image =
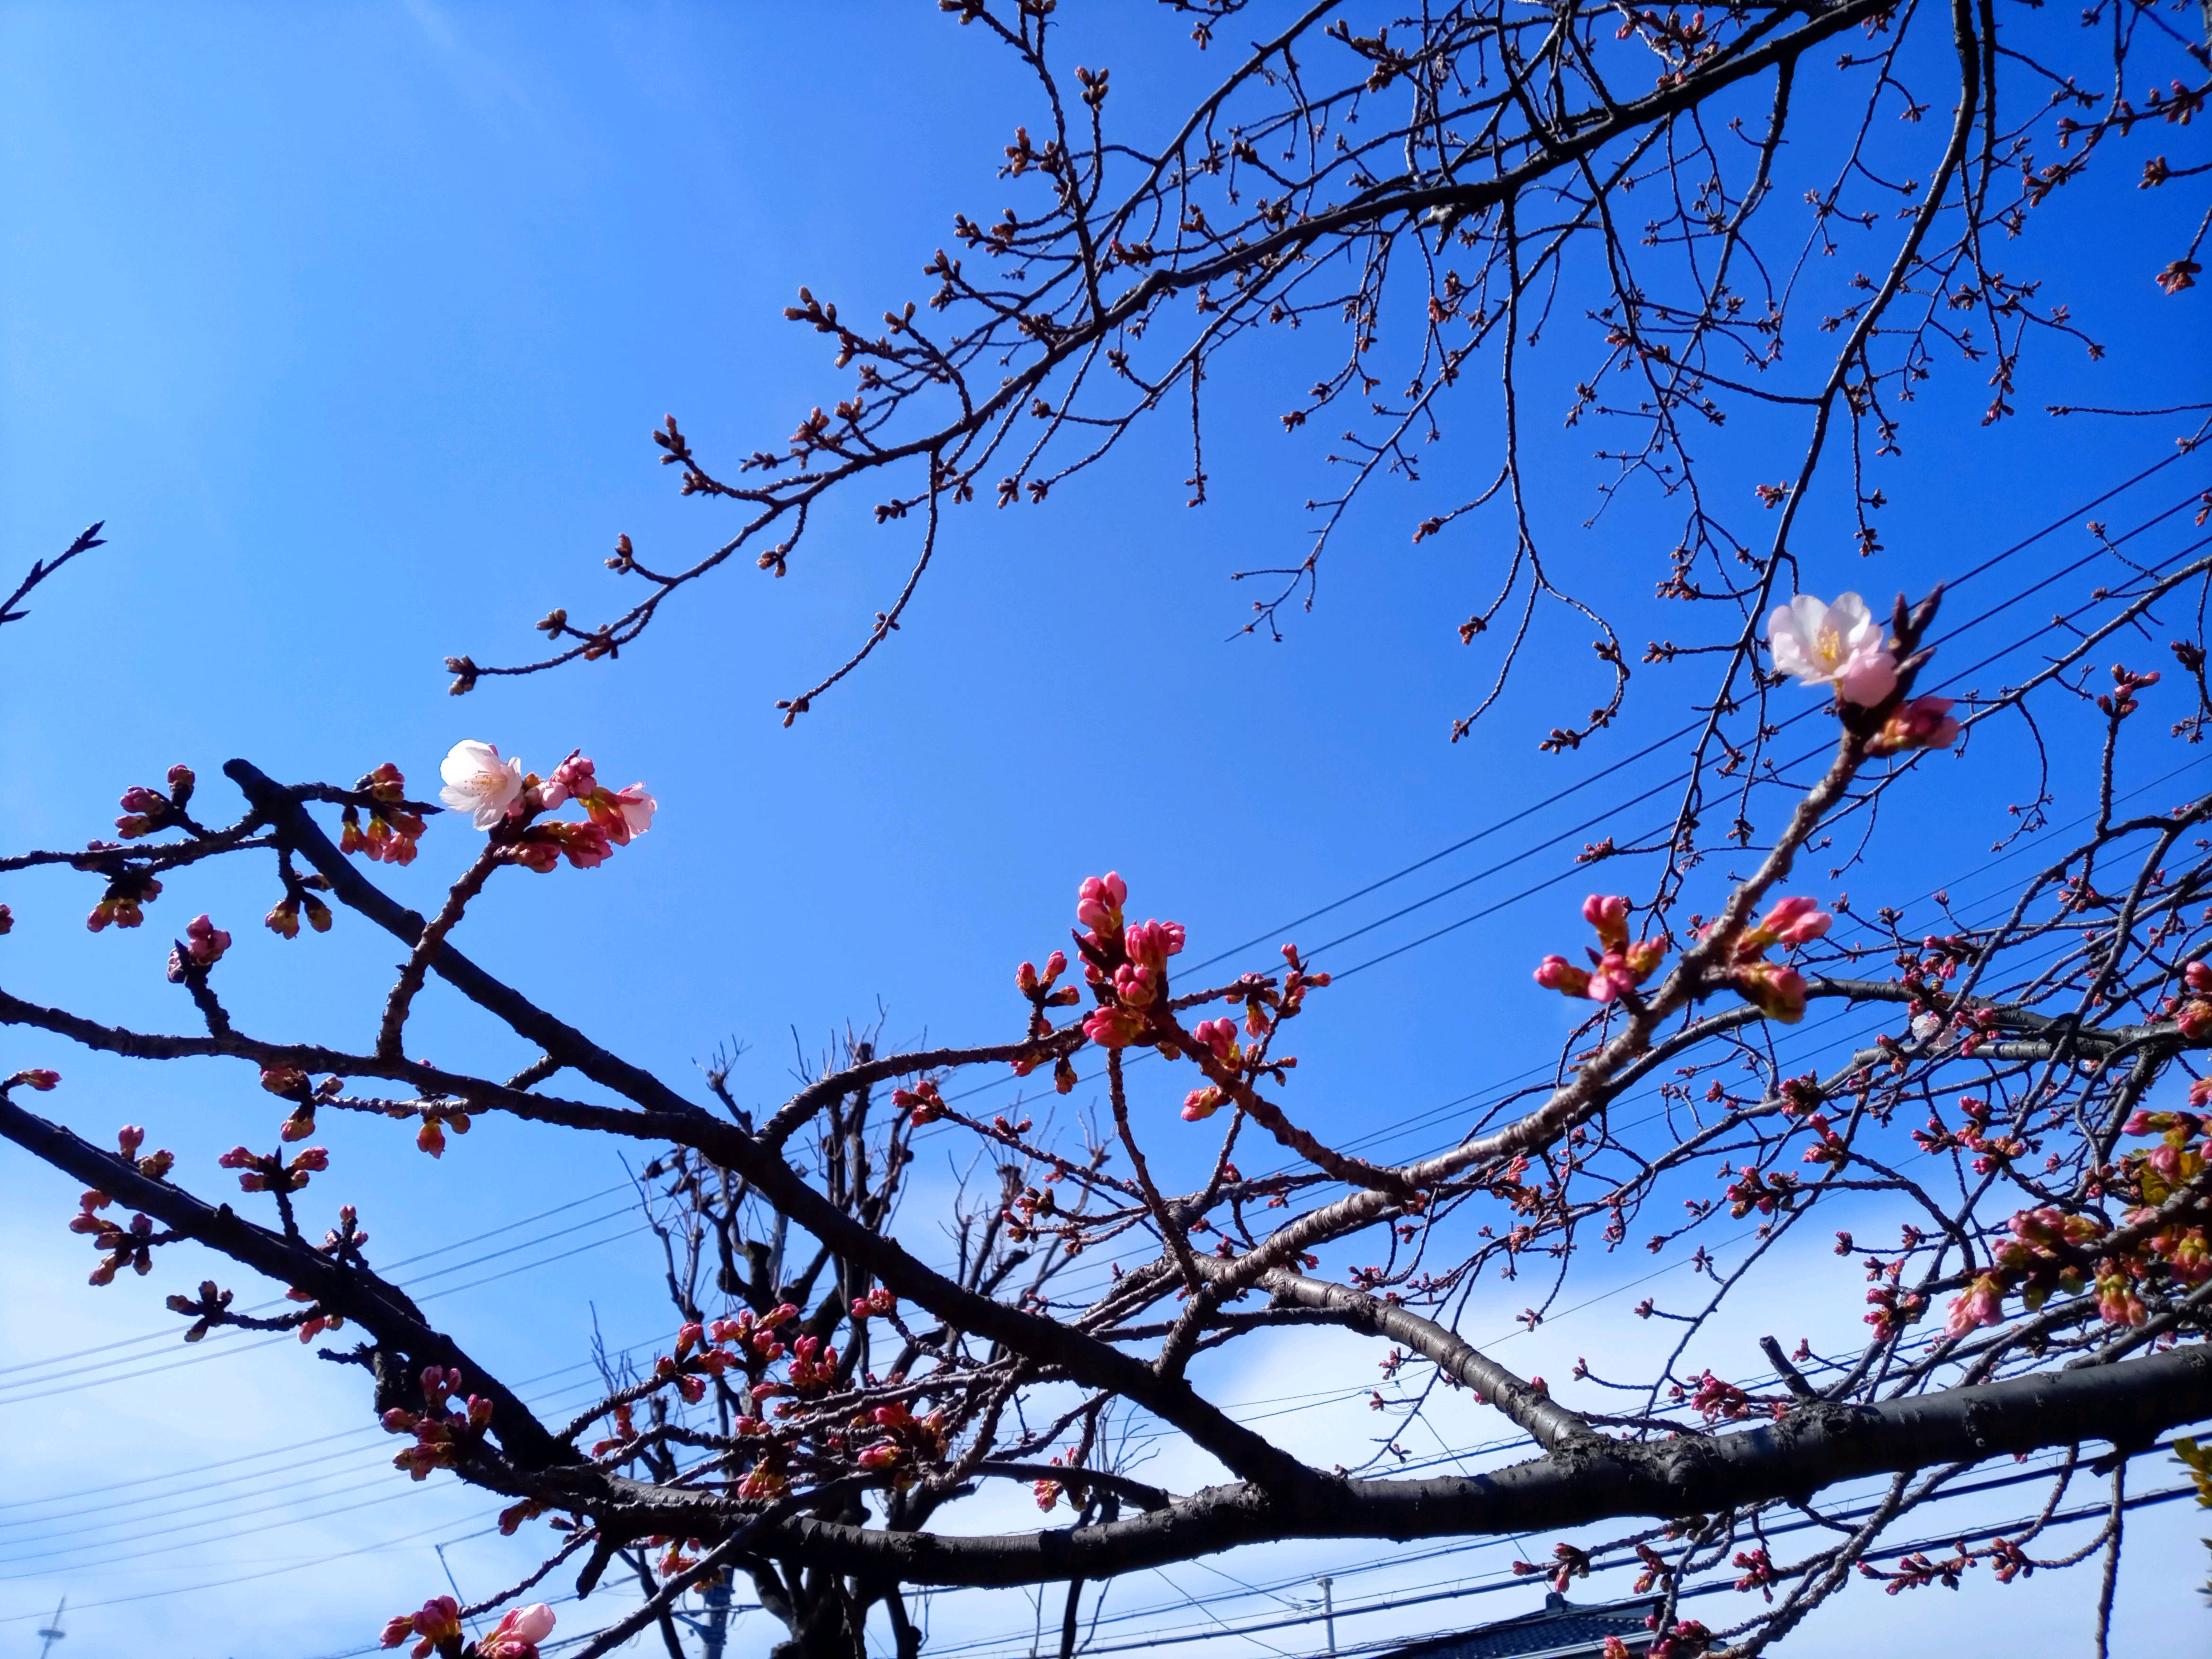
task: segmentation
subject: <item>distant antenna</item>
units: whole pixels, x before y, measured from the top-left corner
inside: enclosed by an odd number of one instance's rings
[[[66,1595],[58,1605],[52,1626],[39,1631],[37,1634],[44,1639],[40,1659],[47,1659],[54,1643],[64,1638],[66,1634],[62,1626],[64,1611],[66,1606]]]

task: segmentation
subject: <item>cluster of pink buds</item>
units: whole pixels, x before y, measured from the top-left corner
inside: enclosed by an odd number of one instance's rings
[[[1735,1553],[1731,1565],[1745,1570],[1744,1576],[1735,1581],[1735,1587],[1740,1593],[1759,1589],[1765,1601],[1771,1601],[1771,1586],[1777,1582],[1777,1576],[1769,1550],[1764,1547]]]
[[[922,1419],[915,1419],[905,1401],[896,1401],[874,1408],[865,1421],[880,1437],[860,1449],[855,1458],[860,1468],[872,1472],[889,1473],[892,1487],[903,1492],[914,1482],[921,1465],[942,1462],[948,1442],[946,1419],[942,1410],[933,1411]]]
[[[1707,1421],[1740,1419],[1753,1414],[1757,1403],[1746,1390],[1714,1375],[1709,1369],[1697,1381],[1689,1402]]]
[[[289,890],[264,916],[264,925],[281,937],[289,939],[297,939],[303,914],[309,927],[318,933],[329,932],[332,924],[332,912],[312,889],[328,886],[325,880],[319,874],[303,878],[297,890]]]
[[[8,1086],[22,1085],[41,1092],[50,1091],[56,1088],[62,1078],[59,1073],[46,1068],[29,1068],[15,1073],[7,1080]]]
[[[386,1649],[401,1645],[411,1636],[418,1638],[410,1650],[411,1659],[428,1659],[434,1652],[444,1659],[459,1659],[465,1634],[459,1618],[459,1604],[454,1597],[441,1596],[429,1599],[416,1613],[396,1615],[388,1621],[382,1633],[380,1645]]]
[[[734,1365],[744,1371],[748,1387],[757,1403],[797,1387],[800,1364],[794,1358],[790,1385],[765,1376],[765,1371],[789,1351],[777,1333],[800,1316],[798,1307],[784,1303],[761,1317],[746,1310],[735,1319],[688,1322],[679,1328],[672,1352],[657,1358],[652,1376],[657,1384],[674,1387],[684,1401],[696,1404],[704,1398],[709,1378],[718,1378]],[[595,1458],[617,1450],[634,1437],[628,1405],[616,1407],[617,1435],[595,1443],[591,1451]],[[801,1338],[799,1344],[815,1343],[805,1356],[811,1363],[820,1348],[818,1339]],[[831,1350],[827,1363],[834,1371],[836,1355]]]
[[[294,1287],[287,1290],[286,1300],[309,1304],[307,1316],[297,1329],[298,1340],[304,1346],[326,1331],[342,1328],[344,1323],[343,1316],[323,1310],[313,1293]]]
[[[1192,1034],[1220,1066],[1233,1070],[1241,1068],[1245,1055],[1237,1040],[1237,1023],[1223,1017],[1200,1022],[1194,1029]],[[1228,1098],[1224,1090],[1209,1084],[1188,1093],[1181,1115],[1186,1121],[1200,1121],[1212,1115]]]
[[[117,831],[125,841],[155,834],[182,821],[197,780],[190,767],[180,763],[168,769],[168,793],[144,786],[133,786],[125,791],[119,801],[125,815],[115,819]]]
[[[100,900],[87,917],[88,930],[97,933],[111,925],[125,928],[140,927],[143,921],[143,907],[160,896],[163,884],[153,877],[132,871],[112,876]]]
[[[1127,884],[1115,872],[1085,879],[1079,890],[1078,920],[1090,931],[1076,936],[1086,976],[1097,1004],[1081,1027],[1089,1040],[1108,1048],[1124,1048],[1146,1039],[1155,1008],[1164,1017],[1168,994],[1168,959],[1183,950],[1186,932],[1178,922],[1153,921],[1124,926]]]
[[[736,1491],[740,1498],[748,1501],[769,1502],[784,1495],[789,1486],[787,1475],[776,1466],[778,1452],[771,1451],[763,1455],[739,1482]]]
[[[897,1311],[897,1297],[885,1287],[877,1285],[865,1296],[854,1298],[851,1304],[851,1315],[855,1321],[864,1321],[872,1317],[894,1318]]]
[[[326,1171],[330,1164],[327,1149],[315,1146],[301,1150],[288,1164],[281,1155],[256,1154],[241,1145],[222,1155],[217,1160],[219,1167],[239,1170],[240,1189],[248,1192],[267,1191],[289,1194],[308,1185],[312,1173]]]
[[[94,1247],[105,1254],[89,1276],[89,1283],[96,1286],[108,1285],[121,1269],[130,1266],[142,1276],[151,1270],[150,1246],[156,1242],[152,1218],[142,1213],[133,1215],[127,1225],[98,1213],[113,1201],[105,1194],[94,1189],[82,1194],[80,1213],[70,1222],[70,1231],[91,1236]]]
[[[2123,665],[2114,664],[2110,669],[2115,689],[2111,694],[2100,694],[2095,700],[2098,708],[2116,721],[2130,716],[2138,708],[2136,693],[2159,683],[2161,675],[2156,672],[2136,672],[2126,669]]]
[[[1747,1164],[1738,1178],[1726,1189],[1732,1218],[1742,1219],[1753,1210],[1765,1216],[1791,1212],[1801,1186],[1795,1176],[1783,1171],[1771,1175]]]
[[[420,1482],[436,1468],[451,1467],[466,1449],[479,1442],[493,1419],[492,1401],[474,1395],[463,1395],[465,1378],[459,1369],[432,1365],[425,1368],[421,1377],[425,1407],[419,1413],[396,1407],[385,1413],[380,1421],[388,1433],[414,1435],[415,1442],[393,1456],[393,1464]]]
[[[199,1343],[218,1322],[228,1322],[225,1316],[235,1293],[218,1286],[214,1280],[203,1280],[196,1298],[173,1293],[166,1298],[166,1307],[177,1314],[195,1317],[195,1322],[183,1334],[186,1343]]]
[[[1883,1279],[1867,1291],[1866,1299],[1872,1310],[1863,1316],[1863,1322],[1872,1327],[1877,1341],[1887,1341],[1899,1334],[1903,1328],[1918,1322],[1926,1313],[1926,1297],[1919,1293],[1903,1290],[1900,1284],[1901,1263],[1891,1263],[1884,1272]]]
[[[1511,1571],[1517,1575],[1527,1576],[1542,1574],[1547,1577],[1557,1592],[1564,1594],[1574,1578],[1589,1577],[1591,1565],[1590,1553],[1573,1545],[1561,1542],[1554,1545],[1553,1563],[1541,1565],[1517,1559],[1511,1563]]]
[[[1946,1326],[1950,1334],[1958,1336],[1980,1327],[2000,1323],[2003,1297],[2017,1290],[2028,1310],[2039,1309],[2053,1291],[2073,1296],[2081,1291],[2092,1249],[2107,1232],[2106,1225],[2094,1215],[2065,1213],[2054,1206],[2045,1206],[2015,1214],[2009,1224],[2014,1237],[1993,1250],[1991,1268],[1977,1276],[1952,1306]]]
[[[360,780],[356,788],[373,798],[365,830],[355,806],[348,804],[342,815],[341,852],[364,854],[372,860],[404,866],[412,862],[417,853],[417,844],[426,828],[422,816],[405,808],[404,793],[404,776],[396,766],[389,761]]]
[[[2162,1012],[2175,1021],[2182,1035],[2192,1042],[2202,1042],[2212,1036],[2212,963],[2200,960],[2189,962],[2182,972],[2186,994],[2168,1000]]]
[[[12,910],[9,906],[0,902],[0,936],[4,936],[12,931],[13,924]]]
[[[1078,922],[1091,931],[1093,943],[1100,944],[1123,927],[1123,910],[1127,894],[1127,883],[1115,872],[1102,878],[1085,878],[1079,889]]]
[[[949,1109],[935,1081],[926,1079],[917,1083],[913,1090],[896,1089],[893,1097],[895,1108],[909,1114],[912,1127],[921,1127],[943,1118]]]
[[[653,1372],[656,1381],[673,1382],[680,1396],[688,1403],[697,1404],[705,1397],[708,1377],[719,1376],[738,1360],[737,1356],[708,1340],[703,1322],[690,1322],[679,1328],[673,1353],[658,1358]]]
[[[1627,924],[1631,902],[1624,896],[1591,894],[1584,900],[1582,915],[1597,933],[1601,948],[1586,950],[1593,968],[1586,969],[1573,965],[1563,955],[1547,955],[1534,971],[1538,984],[1569,996],[1608,1004],[1632,992],[1651,976],[1666,954],[1665,939],[1647,939],[1630,944]]]
[[[1802,975],[1791,965],[1765,960],[1765,953],[1777,945],[1791,950],[1824,936],[1832,924],[1832,915],[1820,909],[1815,900],[1802,896],[1778,900],[1757,926],[1747,930],[1737,940],[1723,972],[1730,988],[1768,1018],[1791,1024],[1803,1018],[1808,988]]]
[[[1681,1620],[1656,1638],[1646,1651],[1645,1659],[1700,1659],[1711,1650],[1714,1638],[1709,1629],[1698,1620]],[[1658,1617],[1655,1614],[1647,1616],[1647,1628],[1659,1630]]]
[[[1051,1036],[1053,1028],[1047,1010],[1076,1005],[1081,994],[1073,985],[1055,988],[1055,982],[1069,966],[1066,953],[1057,950],[1049,954],[1042,974],[1031,962],[1024,961],[1016,970],[1017,988],[1030,1003],[1029,1038],[1032,1042]],[[1078,1079],[1075,1071],[1065,1054],[1055,1059],[1053,1072],[1055,1090],[1062,1095],[1072,1091]],[[1011,1062],[1017,1076],[1029,1076],[1042,1062],[1042,1056],[1022,1057]]]
[[[232,934],[215,926],[209,915],[203,914],[188,924],[185,939],[176,943],[170,957],[167,975],[172,983],[183,983],[192,974],[203,974],[227,952],[232,943]]]
[[[828,1393],[837,1386],[839,1358],[836,1347],[825,1346],[823,1339],[811,1334],[799,1336],[793,1344],[787,1376],[790,1389],[803,1399]]]

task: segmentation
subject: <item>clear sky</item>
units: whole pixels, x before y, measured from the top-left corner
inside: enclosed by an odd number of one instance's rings
[[[0,640],[0,841],[66,847],[104,831],[120,789],[188,760],[216,811],[232,754],[282,777],[345,781],[388,759],[420,782],[463,736],[549,764],[577,744],[662,800],[653,835],[597,872],[503,879],[471,915],[466,948],[678,1081],[721,1043],[747,1044],[732,1081],[743,1098],[777,1098],[799,1049],[882,1007],[888,1036],[996,1040],[1017,1028],[1011,967],[1061,939],[1080,876],[1118,866],[1140,912],[1182,919],[1203,956],[1262,935],[1641,750],[1672,727],[1693,682],[1658,672],[1623,726],[1573,757],[1534,753],[1554,708],[1532,691],[1455,747],[1449,723],[1480,698],[1486,663],[1452,631],[1491,584],[1496,547],[1474,538],[1410,544],[1417,495],[1364,514],[1282,645],[1231,639],[1248,598],[1227,573],[1293,556],[1323,443],[1281,434],[1277,363],[1218,388],[1209,507],[1184,507],[1186,460],[1164,429],[1036,509],[969,514],[894,643],[792,732],[770,709],[845,654],[901,579],[910,544],[847,509],[779,584],[743,567],[690,593],[622,661],[447,697],[444,654],[511,660],[553,604],[589,622],[617,604],[600,563],[618,532],[672,564],[730,533],[726,514],[677,495],[646,434],[670,410],[708,457],[773,446],[809,406],[844,392],[817,337],[778,319],[802,282],[865,316],[913,296],[955,210],[996,216],[996,151],[1030,112],[1004,64],[928,5],[114,5],[0,3],[0,579],[100,518],[109,538]],[[178,1366],[159,1298],[198,1274],[164,1259],[152,1280],[88,1291],[68,1183],[0,1150],[0,1654],[19,1653],[60,1595],[73,1602],[64,1659],[131,1650],[246,1659],[349,1651],[445,1582],[434,1545],[471,1596],[509,1569],[476,1500],[385,1472],[358,1382],[289,1347]],[[1318,1129],[1346,1138],[1401,1124],[1400,1152],[1454,1133],[1445,1106],[1550,1057],[1567,1015],[1526,983],[1582,892],[1567,864],[1586,820],[1668,776],[1666,750],[1297,932],[1348,968],[1563,874],[1565,883],[1350,976],[1310,1025],[1298,1098]],[[665,1336],[611,1154],[491,1122],[432,1166],[386,1125],[331,1123],[328,1197],[360,1196],[385,1260],[478,1240],[421,1264],[459,1334],[571,1401],[594,1316],[611,1344]],[[358,1041],[393,953],[356,926],[287,945],[252,924],[276,895],[243,869],[180,883],[138,936],[86,935],[84,878],[12,882],[0,977],[15,992],[167,1029],[189,1012],[161,975],[169,929],[204,908],[239,933],[229,998],[253,1030]],[[1889,471],[1889,551],[1865,562],[1817,515],[1808,566],[1877,596],[1968,567],[2172,453],[2166,427],[1952,419],[1987,395],[1976,373],[1940,385]],[[2203,389],[2205,295],[2154,319],[2105,291],[2163,263],[2163,227],[2082,210],[2043,250],[2109,358],[2055,350],[2033,365],[2021,405]],[[195,1174],[271,1113],[236,1068],[112,1066],[5,1031],[0,1065],[55,1064],[69,1079],[51,1105],[89,1135],[141,1121]],[[2023,781],[1997,742],[1914,797],[1915,825],[1851,884],[1897,902],[1972,878]],[[1633,501],[1588,532],[1587,438],[1544,432],[1559,483],[1536,510],[1588,551],[1601,590],[1633,599],[1662,571],[1666,521]],[[1176,23],[1128,6],[1088,15],[1126,120],[1159,123],[1200,76]],[[2085,1638],[2091,1585],[2082,1577],[1922,1598],[1914,1652],[2010,1627]],[[2172,1508],[2147,1515],[2123,1591],[2134,1644],[2194,1610],[2195,1520]],[[1333,1347],[1318,1339],[1229,1390],[1295,1405],[1298,1443],[1369,1433],[1358,1396],[1301,1401]],[[1960,621],[2087,550],[2074,526],[1959,599]],[[434,993],[422,1012],[431,1051],[491,1067],[508,1053]],[[441,823],[393,888],[420,906],[470,854],[462,826]],[[1527,1588],[1367,1621],[1357,1640],[1523,1609]],[[2094,514],[2130,526],[2207,481],[2199,459]],[[1030,1601],[941,1607],[939,1628],[1012,1636]],[[1501,1567],[1507,1546],[1452,1564],[1391,1567],[1359,1592]],[[1131,1607],[1224,1589],[1212,1566],[1129,1587]],[[2052,589],[1985,627],[1988,653],[2021,639],[2069,590]],[[1220,1564],[1253,1583],[1345,1564],[1296,1553]],[[1545,1339],[1557,1364],[1611,1329],[1601,1305]],[[1797,1650],[1855,1652],[1849,1607]],[[1490,1323],[1508,1329],[1526,1293],[1504,1287]],[[1589,664],[1570,639],[1550,694]],[[753,1614],[737,1650],[765,1651],[769,1625]]]

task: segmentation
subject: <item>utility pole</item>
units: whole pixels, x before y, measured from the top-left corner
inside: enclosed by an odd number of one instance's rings
[[[64,1639],[66,1633],[62,1627],[64,1612],[66,1606],[65,1594],[58,1605],[51,1626],[40,1630],[37,1633],[43,1640],[40,1659],[46,1659],[55,1642]]]
[[[1336,1653],[1336,1642],[1334,1634],[1332,1585],[1333,1578],[1325,1575],[1318,1577],[1317,1582],[1322,1590],[1328,1654],[1334,1656]]]
[[[731,1612],[732,1583],[726,1568],[704,1591],[703,1597],[708,1616],[704,1628],[701,1631],[702,1659],[723,1659]]]

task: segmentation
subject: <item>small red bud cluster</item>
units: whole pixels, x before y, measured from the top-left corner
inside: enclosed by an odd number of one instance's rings
[[[180,763],[171,768],[167,774],[169,793],[136,784],[125,791],[119,801],[125,815],[115,819],[116,830],[124,840],[137,839],[187,821],[185,815],[196,783],[196,776],[190,768]]]
[[[143,924],[143,907],[160,896],[163,885],[158,879],[142,872],[125,870],[112,876],[102,897],[88,916],[87,929],[97,933],[112,925],[128,929]]]
[[[70,1231],[88,1237],[103,1256],[88,1278],[91,1285],[106,1286],[126,1266],[143,1276],[151,1270],[151,1247],[168,1242],[174,1235],[155,1234],[154,1221],[143,1213],[134,1214],[127,1224],[100,1213],[114,1202],[106,1193],[94,1189],[81,1194],[80,1211],[69,1223]],[[140,1156],[145,1132],[137,1126],[125,1125],[118,1132],[118,1156],[144,1178],[161,1182],[173,1166],[174,1156],[166,1150]],[[59,1079],[52,1073],[18,1073],[9,1082],[28,1082],[33,1087],[51,1088]]]
[[[332,913],[313,890],[328,885],[322,877],[314,875],[301,879],[296,890],[288,890],[287,894],[264,916],[264,925],[287,940],[298,938],[302,915],[310,928],[316,933],[328,933],[332,924]]]
[[[271,1155],[258,1154],[240,1145],[217,1158],[219,1167],[239,1170],[240,1189],[248,1192],[267,1191],[288,1194],[308,1185],[312,1173],[326,1171],[330,1164],[327,1149],[317,1146],[305,1147],[287,1164],[281,1153]]]
[[[1668,942],[1662,938],[1629,942],[1627,924],[1631,904],[1625,896],[1592,894],[1583,902],[1583,915],[1597,933],[1601,948],[1586,950],[1593,968],[1584,970],[1558,953],[1546,957],[1534,972],[1538,984],[1566,995],[1606,1004],[1632,994],[1654,974],[1665,955]]]
[[[371,860],[403,866],[412,862],[418,850],[417,844],[426,828],[422,817],[404,806],[404,774],[389,761],[360,780],[356,789],[374,798],[364,829],[356,807],[349,803],[343,812],[340,849],[347,854],[361,854]]]
[[[432,1364],[420,1374],[424,1407],[419,1413],[398,1406],[384,1413],[381,1421],[388,1433],[414,1435],[414,1443],[394,1455],[392,1464],[421,1482],[435,1468],[451,1467],[481,1441],[493,1418],[493,1404],[488,1398],[464,1394],[465,1378],[460,1370]]]

